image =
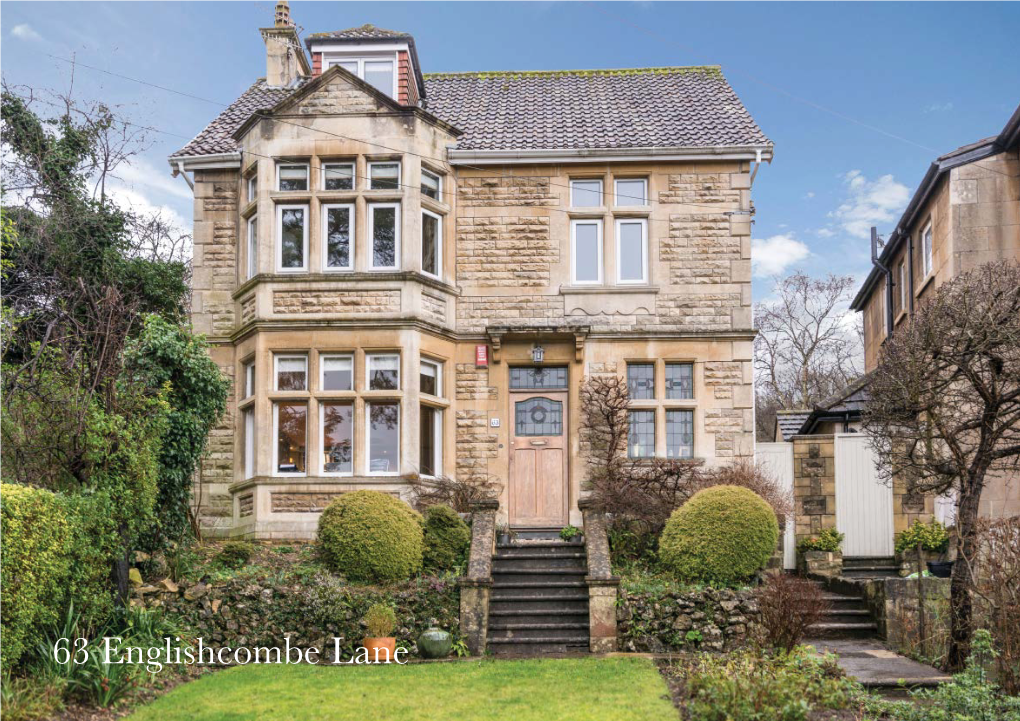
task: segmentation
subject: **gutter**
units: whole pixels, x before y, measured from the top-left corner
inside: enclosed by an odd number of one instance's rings
[[[239,168],[241,164],[241,152],[231,152],[193,156],[169,156],[168,161],[175,176],[179,172],[198,170]]]
[[[452,147],[447,150],[450,165],[485,164],[527,164],[558,163],[566,161],[581,162],[610,162],[622,160],[630,161],[695,160],[745,160],[759,162],[763,160],[771,162],[773,155],[773,146],[762,146],[652,147],[633,148],[553,149],[486,150],[458,150]]]
[[[171,163],[173,169],[172,176],[175,177],[181,175],[188,185],[193,193],[195,189],[194,181],[188,176],[187,171],[183,168],[183,164],[180,160],[175,163],[177,164]]]

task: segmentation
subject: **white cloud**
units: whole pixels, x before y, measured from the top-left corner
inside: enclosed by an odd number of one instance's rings
[[[804,195],[805,199],[811,199],[815,197],[815,193],[813,191],[809,191]]]
[[[41,41],[43,37],[28,24],[18,24],[13,27],[11,31],[11,35],[22,40],[37,41]]]
[[[130,164],[124,163],[116,169],[116,178],[129,188],[136,189],[140,186],[147,188],[159,195],[166,195],[175,196],[186,200],[190,203],[193,197],[190,188],[180,177],[172,177],[169,166],[165,165],[161,167],[155,166],[143,157],[137,156],[131,159]]]
[[[852,170],[843,176],[847,191],[847,197],[839,207],[829,215],[836,220],[842,229],[854,237],[863,238],[870,238],[870,228],[874,225],[893,223],[909,200],[909,189],[904,185],[896,181],[890,173],[871,181],[858,170]]]
[[[772,236],[766,239],[753,239],[751,244],[753,273],[755,277],[763,278],[781,274],[789,267],[801,261],[810,255],[808,247],[803,243],[793,238],[791,234],[781,234]]]
[[[954,107],[953,102],[946,102],[944,103],[933,103],[926,106],[923,110],[925,114],[945,112],[951,111]]]
[[[829,228],[824,227],[816,230],[816,235],[822,238],[829,238],[834,236],[835,232]]]

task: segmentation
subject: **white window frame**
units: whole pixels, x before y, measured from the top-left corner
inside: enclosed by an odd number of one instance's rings
[[[430,365],[435,369],[436,379],[437,394],[433,395],[420,390],[420,377],[419,380],[419,392],[426,396],[439,399],[444,398],[443,377],[443,362],[426,358],[420,358],[420,366]],[[419,376],[422,374],[419,368]]]
[[[256,200],[257,194],[258,177],[257,172],[249,176],[246,180],[246,201],[249,203]]]
[[[273,367],[274,371],[273,386],[274,392],[293,393],[305,393],[309,392],[308,354],[294,353],[281,353],[279,354],[274,354],[274,363]],[[279,387],[279,360],[297,360],[299,359],[304,362],[305,372],[305,388],[301,390],[285,390],[281,391]]]
[[[353,203],[323,203],[321,207],[320,230],[320,244],[322,271],[326,273],[335,272],[349,272],[354,270],[355,246],[356,234],[355,207]],[[348,265],[343,267],[328,266],[328,241],[327,237],[328,225],[327,219],[328,211],[337,208],[347,209],[349,214],[349,248]]]
[[[647,178],[618,178],[614,180],[614,205],[621,207],[627,206],[636,207],[644,207],[648,206],[648,182]],[[645,202],[640,203],[634,202],[634,198],[628,196],[621,201],[619,190],[619,184],[622,182],[641,182],[643,185],[642,195]]]
[[[392,271],[401,268],[401,203],[368,203],[368,246],[370,265],[370,270]],[[394,241],[395,245],[393,266],[376,266],[374,250],[374,212],[375,208],[394,208],[396,212],[394,220],[395,226]]]
[[[320,164],[320,184],[321,190],[325,192],[338,193],[355,192],[357,189],[357,184],[356,167],[354,161],[346,161],[342,162],[326,162]],[[326,184],[327,168],[341,166],[350,168],[351,172],[351,176],[352,188],[348,190],[334,189],[327,189]]]
[[[278,400],[273,402],[273,434],[272,439],[273,453],[272,477],[308,477],[308,455],[310,448],[308,440],[309,403],[307,399],[294,399],[292,400]],[[305,472],[296,473],[283,473],[279,471],[279,409],[281,405],[305,405]]]
[[[373,161],[368,163],[368,190],[373,190],[377,192],[400,192],[402,184],[402,162],[399,160],[389,160],[385,161]],[[372,188],[372,171],[374,167],[381,165],[395,165],[398,167],[397,184],[397,188],[391,189]]]
[[[319,355],[319,383],[318,388],[320,392],[332,393],[351,392],[355,391],[355,375],[354,356],[350,353],[325,353]],[[351,388],[343,390],[329,389],[325,389],[324,377],[326,360],[331,360],[334,359],[346,359],[350,361],[351,365]]]
[[[401,384],[402,380],[401,375],[401,356],[399,353],[387,352],[381,352],[377,353],[367,353],[365,357],[365,382],[364,386],[365,390],[379,393],[394,392],[400,391],[402,388]],[[385,389],[371,389],[370,384],[372,369],[372,361],[378,358],[397,358],[397,387],[391,390]]]
[[[922,258],[924,277],[927,278],[933,271],[933,234],[932,223],[929,221],[924,227],[921,234]]]
[[[276,162],[276,190],[280,192],[299,193],[303,192],[308,193],[312,187],[310,173],[310,164],[305,162]],[[281,177],[280,172],[283,166],[292,167],[304,167],[306,176],[306,190],[293,190],[287,191],[281,190],[280,185]]]
[[[243,390],[242,400],[250,398],[255,395],[255,374],[256,370],[255,361],[252,360],[242,364]]]
[[[355,448],[355,438],[356,408],[353,398],[349,400],[344,399],[326,400],[319,403],[319,454],[319,474],[327,477],[350,477],[354,475],[354,471],[356,459]],[[351,409],[351,446],[352,454],[350,471],[326,471],[324,454],[325,448],[325,413],[321,408],[325,405],[348,405]]]
[[[246,480],[254,477],[255,473],[255,409],[253,405],[246,408],[242,411],[243,427],[244,438],[242,451],[243,459],[243,478]]]
[[[421,224],[420,255],[420,262],[421,272],[425,275],[437,279],[442,279],[443,263],[443,216],[423,208],[421,213],[437,220],[437,232],[436,263],[437,273],[434,274],[424,269],[424,223]]]
[[[276,269],[278,273],[300,273],[308,271],[309,263],[309,247],[310,206],[306,204],[282,204],[277,206],[276,221],[276,254]],[[297,268],[283,268],[282,263],[282,218],[284,210],[294,210],[299,209],[304,211],[303,244],[302,266]]]
[[[602,285],[604,273],[603,266],[603,221],[599,219],[573,219],[570,226],[570,247],[571,279],[572,285]],[[598,276],[597,280],[577,280],[576,231],[578,225],[595,225],[597,229],[597,262]]]
[[[365,77],[365,62],[379,62],[390,61],[393,69],[393,94],[388,96],[396,100],[398,91],[398,63],[395,53],[386,53],[386,54],[349,57],[340,56],[336,56],[325,58],[325,64],[324,71],[335,65],[357,63],[357,69],[354,73],[358,78],[366,82]],[[379,92],[383,91],[376,88]]]
[[[649,282],[648,241],[648,223],[646,218],[616,218],[615,223],[616,247],[616,280],[618,285],[644,285]],[[640,279],[632,279],[624,280],[622,276],[622,232],[620,227],[625,224],[636,224],[641,226],[642,262],[642,274]]]
[[[377,401],[370,400],[365,402],[365,468],[367,476],[400,476],[401,457],[402,405],[398,400],[381,399]],[[371,423],[371,410],[374,405],[397,405],[397,444],[396,469],[392,471],[371,471],[371,465],[372,458],[371,451],[372,428]]]
[[[430,474],[421,473],[422,477],[427,478],[437,478],[443,476],[443,450],[442,446],[443,432],[444,413],[443,409],[438,407],[427,404],[423,404],[435,413],[435,422],[433,432],[433,444],[435,453],[434,464],[434,472]],[[419,457],[419,472],[421,469],[422,463]],[[418,438],[419,454],[420,452],[420,437]]]
[[[258,240],[257,227],[258,215],[254,214],[248,220],[246,226],[247,231],[246,268],[246,280],[249,280],[258,274]]]
[[[908,308],[909,292],[907,266],[907,262],[905,258],[899,265],[899,272],[901,312],[905,312]]]
[[[437,198],[432,198],[422,193],[422,197],[428,198],[437,202],[442,202],[443,196],[443,176],[426,168],[422,168],[422,176],[430,176],[436,179],[437,183]]]
[[[585,208],[596,208],[605,206],[605,192],[603,179],[599,178],[575,178],[570,180],[570,207],[577,207],[574,201],[575,183],[586,183],[597,182],[599,186],[599,201],[598,205],[592,206],[579,206]]]

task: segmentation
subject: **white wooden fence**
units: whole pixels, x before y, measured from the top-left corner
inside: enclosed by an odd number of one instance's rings
[[[788,442],[772,442],[766,443],[758,442],[756,446],[756,462],[764,468],[782,483],[792,494],[793,488],[793,444]],[[784,568],[791,569],[796,568],[795,531],[795,521],[792,517],[787,519],[784,538]]]
[[[843,555],[850,557],[870,556],[886,557],[894,555],[893,491],[888,481],[883,481],[878,474],[874,450],[869,446],[869,438],[863,434],[835,434],[835,492],[837,529],[844,534]]]

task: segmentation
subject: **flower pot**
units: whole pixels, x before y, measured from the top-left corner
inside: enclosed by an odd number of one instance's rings
[[[418,640],[418,649],[421,656],[429,659],[442,658],[448,656],[452,648],[452,640],[449,633],[436,627],[431,627],[422,633]]]
[[[940,578],[950,578],[954,561],[927,561],[927,567],[932,576]]]
[[[363,638],[363,646],[368,650],[368,658],[370,662],[386,663],[394,660],[395,646],[395,637],[386,637],[384,638]]]

